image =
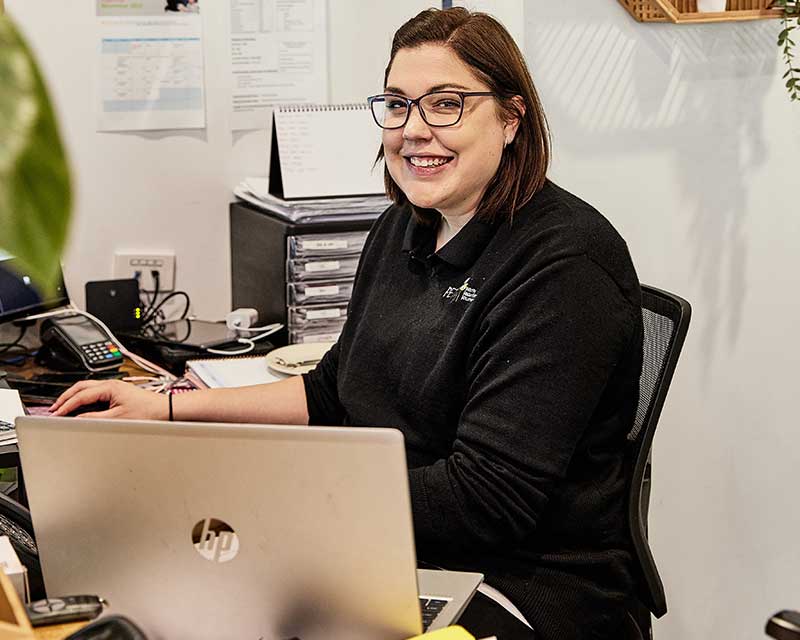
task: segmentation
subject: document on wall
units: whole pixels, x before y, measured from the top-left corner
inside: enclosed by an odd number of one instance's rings
[[[280,104],[327,103],[328,85],[327,63],[326,0],[230,0],[230,42],[232,85],[230,126],[233,130],[252,129],[268,129],[271,125],[271,107]]]
[[[96,0],[99,43],[97,102],[97,127],[99,131],[116,131],[201,128],[206,126],[202,34],[199,0]]]

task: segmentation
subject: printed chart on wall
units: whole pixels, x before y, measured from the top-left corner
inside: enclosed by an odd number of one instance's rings
[[[98,131],[116,131],[201,128],[206,126],[201,18],[201,3],[210,0],[96,0],[99,46],[97,102]]]
[[[328,88],[326,26],[326,0],[230,0],[230,41],[232,84],[231,109],[231,129],[267,129],[271,123],[271,107],[278,104],[327,103]]]

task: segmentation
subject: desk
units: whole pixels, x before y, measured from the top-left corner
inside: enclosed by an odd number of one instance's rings
[[[60,625],[56,625],[44,627],[39,627],[34,629],[34,638],[37,640],[62,640],[83,627],[87,623],[80,622],[76,623],[71,623]]]
[[[476,593],[474,597],[456,624],[461,625],[477,638],[481,638],[495,636],[504,640],[536,640],[536,634],[492,600],[480,593]],[[36,628],[34,637],[38,640],[62,640],[88,623],[83,622]]]

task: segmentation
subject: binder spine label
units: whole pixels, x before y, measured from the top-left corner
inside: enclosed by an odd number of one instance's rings
[[[311,273],[315,272],[330,271],[338,271],[341,265],[339,261],[321,261],[317,262],[310,262],[305,265],[305,271]]]
[[[311,251],[330,250],[347,249],[348,248],[348,244],[347,240],[303,240],[303,249]]]
[[[330,309],[307,310],[307,320],[315,320],[333,318],[339,318],[341,315],[341,310],[337,308]]]
[[[331,286],[313,287],[307,287],[305,291],[307,297],[323,296],[327,296],[338,295],[340,291],[339,285],[329,285]]]

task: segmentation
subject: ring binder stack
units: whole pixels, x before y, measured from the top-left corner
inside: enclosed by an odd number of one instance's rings
[[[373,219],[315,222],[297,224],[245,202],[235,202],[230,205],[232,308],[248,307],[257,309],[260,323],[280,322],[288,326],[287,339],[289,344],[336,341],[347,316],[347,305],[352,293],[354,272]]]

